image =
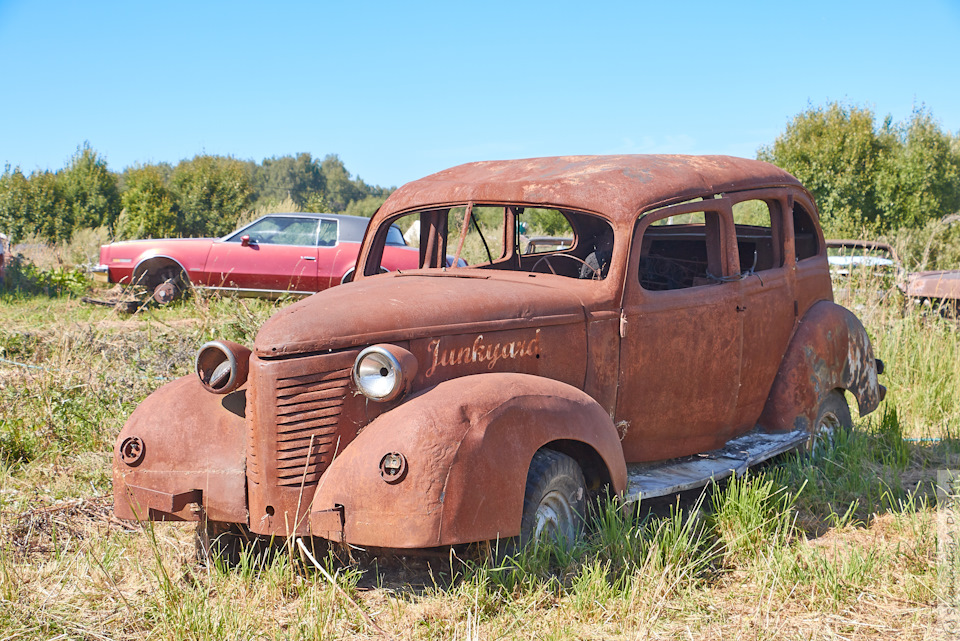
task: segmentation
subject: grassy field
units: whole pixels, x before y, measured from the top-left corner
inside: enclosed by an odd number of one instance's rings
[[[169,524],[139,527],[112,517],[110,465],[114,437],[137,403],[164,382],[189,372],[197,345],[216,336],[249,344],[260,324],[284,302],[200,298],[127,316],[65,296],[3,294],[0,302],[0,639],[305,639],[394,637],[404,639],[660,639],[938,638],[945,636],[956,594],[950,587],[958,564],[938,560],[938,544],[950,533],[946,508],[937,509],[932,488],[938,470],[960,466],[960,329],[930,310],[903,309],[901,300],[845,299],[863,319],[888,370],[881,378],[890,391],[883,407],[814,458],[787,457],[702,496],[684,496],[678,505],[642,506],[638,513],[608,503],[591,516],[590,536],[574,550],[539,549],[498,565],[456,555],[430,559],[377,559],[358,564],[322,560],[333,580],[302,567],[296,554],[279,554],[266,566],[248,562],[231,571],[198,563],[190,526]]]

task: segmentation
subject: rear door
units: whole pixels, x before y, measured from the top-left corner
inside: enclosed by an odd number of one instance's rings
[[[741,321],[743,325],[743,353],[736,421],[739,428],[752,429],[760,415],[797,322],[797,308],[794,290],[794,274],[786,258],[789,248],[785,242],[787,223],[784,213],[787,208],[786,195],[781,189],[730,195],[733,202],[732,211],[736,227],[741,296]]]

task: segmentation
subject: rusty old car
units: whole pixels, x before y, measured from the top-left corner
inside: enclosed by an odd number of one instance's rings
[[[604,490],[629,500],[673,494],[726,476],[851,424],[848,395],[864,415],[877,408],[885,393],[868,336],[856,315],[833,302],[825,242],[812,196],[794,177],[769,163],[723,156],[628,155],[541,158],[464,164],[403,185],[375,213],[359,251],[354,282],[315,294],[281,309],[263,325],[250,347],[216,339],[199,348],[195,374],[166,384],[138,405],[117,438],[114,456],[115,511],[119,518],[198,521],[201,538],[298,537],[389,549],[433,548],[478,541],[576,537],[587,502]],[[419,268],[381,273],[392,228],[409,230],[418,221]],[[539,221],[573,239],[571,246],[529,255],[520,250],[520,222],[536,233]]]

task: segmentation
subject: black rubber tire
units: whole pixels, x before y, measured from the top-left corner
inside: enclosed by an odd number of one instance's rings
[[[197,558],[208,565],[220,564],[228,568],[239,566],[244,551],[249,550],[256,554],[262,554],[268,547],[267,543],[260,537],[251,533],[245,525],[204,520],[197,523],[196,540]]]
[[[575,460],[565,454],[549,449],[541,449],[534,454],[528,473],[524,497],[520,542],[521,547],[536,542],[546,535],[564,546],[572,546],[580,536],[587,503],[587,491],[583,472]]]
[[[808,445],[808,451],[815,454],[820,449],[832,443],[835,434],[839,431],[850,431],[853,427],[853,422],[849,407],[842,390],[832,390],[822,401],[818,410],[816,422],[812,428]]]

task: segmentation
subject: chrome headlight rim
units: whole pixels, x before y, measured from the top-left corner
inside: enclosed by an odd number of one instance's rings
[[[238,369],[238,362],[235,354],[223,341],[215,340],[203,344],[199,349],[195,361],[195,371],[202,385],[211,392],[219,394],[229,393],[237,387]],[[227,364],[229,368],[229,375],[225,383],[217,385],[213,378],[215,373],[220,370],[223,364]],[[202,362],[211,350],[214,350],[223,356],[223,359],[211,365]]]
[[[401,395],[404,390],[406,380],[404,371],[399,359],[386,346],[378,345],[373,345],[362,350],[356,358],[352,371],[353,380],[359,391],[369,399],[378,402],[386,402],[394,400]],[[384,389],[380,389],[373,383],[382,383],[387,378],[391,379],[388,386]],[[381,365],[377,369],[380,373],[379,378],[373,373],[375,365]],[[364,371],[364,366],[371,367]]]

